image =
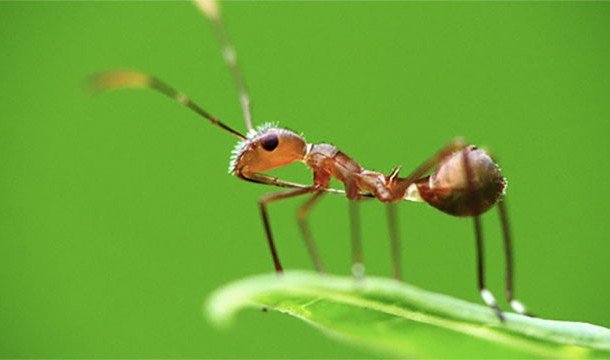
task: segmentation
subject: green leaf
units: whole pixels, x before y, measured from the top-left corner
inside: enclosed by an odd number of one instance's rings
[[[228,324],[236,312],[244,308],[265,308],[287,314],[307,322],[332,337],[360,347],[371,349],[383,355],[446,358],[488,358],[492,357],[519,358],[610,358],[610,329],[585,323],[547,320],[507,313],[505,322],[501,323],[489,308],[444,295],[432,293],[390,279],[370,277],[357,281],[351,278],[292,271],[280,276],[273,274],[255,276],[232,283],[216,291],[209,299],[206,311],[211,321],[219,326]]]

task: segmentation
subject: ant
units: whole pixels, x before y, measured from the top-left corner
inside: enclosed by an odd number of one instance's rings
[[[506,264],[506,299],[515,312],[528,315],[525,306],[513,297],[513,262],[511,238],[504,196],[507,183],[498,166],[487,152],[458,139],[453,140],[404,178],[399,176],[400,167],[394,168],[389,175],[367,170],[333,145],[307,143],[301,135],[270,123],[253,128],[250,100],[237,60],[236,54],[224,28],[218,4],[212,0],[197,0],[196,4],[213,25],[222,49],[225,62],[230,70],[238,91],[247,131],[245,135],[221,122],[182,93],[155,77],[138,71],[122,70],[104,72],[91,76],[89,84],[94,91],[122,88],[146,88],[155,90],[178,102],[237,138],[239,142],[232,153],[229,172],[241,179],[254,183],[289,188],[283,191],[264,195],[258,203],[276,273],[282,273],[283,269],[274,241],[267,208],[270,203],[309,194],[310,198],[298,209],[296,217],[305,243],[317,271],[324,274],[324,269],[308,227],[307,217],[311,209],[326,193],[343,194],[349,199],[351,227],[352,273],[357,279],[365,276],[360,235],[358,202],[369,199],[376,199],[386,204],[392,256],[392,270],[394,279],[401,280],[399,239],[395,204],[404,200],[427,203],[446,214],[473,218],[476,243],[478,288],[484,303],[493,310],[500,320],[504,318],[494,296],[485,286],[484,250],[482,229],[480,216],[497,205],[502,226]],[[313,185],[306,185],[285,181],[263,173],[296,162],[303,162],[313,172]],[[344,191],[330,188],[331,177],[344,184]]]

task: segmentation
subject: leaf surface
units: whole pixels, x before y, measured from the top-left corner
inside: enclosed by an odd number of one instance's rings
[[[228,324],[238,311],[245,308],[265,308],[287,314],[311,324],[330,336],[353,345],[370,349],[384,355],[403,357],[464,358],[610,358],[610,329],[586,323],[548,320],[528,317],[512,313],[506,313],[506,321],[502,324],[489,308],[444,295],[428,292],[407,284],[384,278],[368,277],[360,282],[350,278],[295,271],[290,271],[281,276],[273,274],[255,276],[234,282],[216,291],[209,299],[206,310],[208,316],[212,322],[221,326]]]

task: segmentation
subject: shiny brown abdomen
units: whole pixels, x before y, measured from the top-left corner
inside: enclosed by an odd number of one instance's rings
[[[419,192],[422,199],[434,207],[448,214],[461,217],[479,215],[487,211],[496,204],[505,191],[506,182],[498,166],[485,151],[471,147],[454,154],[441,163],[435,172],[430,176],[420,179],[416,183]],[[469,186],[466,175],[463,151],[467,151],[468,160],[472,176],[472,192]]]

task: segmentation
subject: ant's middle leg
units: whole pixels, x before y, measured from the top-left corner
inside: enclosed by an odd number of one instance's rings
[[[325,272],[323,265],[318,254],[317,250],[307,223],[307,217],[309,213],[312,208],[323,196],[324,192],[318,191],[299,208],[296,214],[297,221],[299,225],[302,235],[315,267],[318,272],[323,273]]]
[[[390,240],[391,251],[392,265],[392,272],[394,279],[401,281],[402,280],[401,271],[400,244],[400,239],[396,211],[396,203],[389,203],[385,205],[387,210],[388,225]]]
[[[359,213],[359,203],[357,199],[351,200],[350,198],[349,203],[350,225],[350,235],[352,255],[352,262],[351,271],[354,278],[358,280],[363,278],[365,274],[365,269],[363,259],[361,236]]]
[[[267,208],[267,204],[273,202],[284,199],[290,198],[312,192],[316,188],[312,187],[307,188],[293,189],[286,191],[268,194],[263,196],[259,201],[259,206],[270,250],[273,260],[276,273],[283,273],[283,268],[279,259],[272,233]]]

